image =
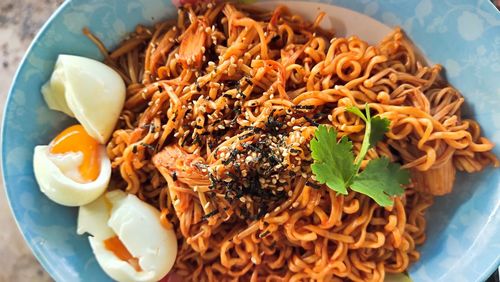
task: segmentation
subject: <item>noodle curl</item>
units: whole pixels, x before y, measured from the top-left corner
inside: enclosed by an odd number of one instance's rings
[[[161,22],[152,27],[139,26],[114,52],[108,52],[96,37],[85,31],[98,45],[105,56],[105,62],[119,73],[127,84],[127,98],[119,123],[107,147],[114,171],[111,185],[135,195],[161,210],[161,222],[167,228],[175,228],[179,242],[178,257],[173,271],[187,281],[383,281],[386,274],[403,272],[421,256],[415,247],[425,241],[425,212],[432,204],[434,195],[443,195],[451,191],[456,171],[477,172],[489,165],[499,166],[499,162],[491,152],[493,144],[481,135],[479,126],[474,120],[462,119],[460,111],[464,101],[460,93],[440,77],[441,65],[426,67],[400,29],[396,29],[378,44],[373,46],[356,37],[338,38],[318,27],[323,14],[311,23],[281,6],[270,12],[252,10],[248,7],[225,3],[205,3],[179,8],[177,20]],[[392,207],[381,207],[368,197],[352,191],[347,196],[339,195],[314,180],[310,167],[312,160],[309,143],[318,125],[327,124],[336,128],[340,137],[347,136],[353,141],[355,154],[359,151],[364,133],[364,121],[345,110],[349,105],[364,109],[366,105],[377,115],[391,120],[385,140],[369,151],[361,167],[370,159],[385,156],[412,172],[412,183],[406,187],[404,195],[396,198]]]

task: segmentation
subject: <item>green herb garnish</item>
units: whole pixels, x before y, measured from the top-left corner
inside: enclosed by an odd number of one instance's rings
[[[337,142],[337,131],[333,128],[321,124],[316,131],[313,139],[311,140],[310,145],[314,162],[311,166],[312,170],[318,182],[327,186],[338,193],[346,195],[348,193],[347,188],[366,195],[370,197],[381,206],[389,206],[393,205],[393,201],[390,196],[400,195],[405,191],[401,186],[409,183],[409,172],[401,169],[399,164],[395,163],[390,163],[389,159],[383,157],[369,161],[365,169],[359,173],[361,163],[369,149],[375,146],[377,142],[381,140],[388,129],[390,121],[385,118],[375,117],[371,118],[368,103],[365,108],[366,114],[363,114],[359,108],[349,106],[348,111],[357,115],[366,122],[364,139],[358,156],[355,159],[352,149],[352,144],[345,135]]]
[[[406,273],[386,273],[385,276],[384,282],[412,282],[412,280],[408,274]]]

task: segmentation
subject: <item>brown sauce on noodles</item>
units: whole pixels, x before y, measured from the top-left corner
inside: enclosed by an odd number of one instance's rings
[[[106,56],[105,62],[121,74],[127,85],[127,99],[119,123],[107,148],[114,169],[112,185],[134,194],[161,210],[163,225],[175,228],[180,243],[174,272],[183,279],[197,281],[343,281],[383,281],[385,274],[405,271],[410,263],[420,258],[416,247],[425,241],[425,211],[433,203],[433,196],[450,192],[456,171],[476,172],[491,164],[498,166],[498,161],[491,152],[493,144],[481,135],[479,126],[475,121],[461,118],[460,109],[464,101],[460,93],[440,78],[441,65],[425,66],[416,56],[412,46],[398,28],[377,45],[371,46],[358,37],[337,38],[317,27],[323,15],[311,23],[281,7],[269,12],[247,11],[232,4],[203,4],[179,8],[177,20],[161,22],[151,28],[140,26],[116,49],[109,53],[93,35],[86,31]],[[385,140],[369,151],[366,160],[384,156],[412,171],[412,182],[391,208],[380,207],[370,198],[352,191],[346,196],[339,195],[312,179],[309,143],[319,123],[335,126],[341,137],[347,135],[353,142],[355,151],[359,150],[364,131],[364,122],[345,110],[349,105],[364,108],[365,102],[377,114],[392,121]]]

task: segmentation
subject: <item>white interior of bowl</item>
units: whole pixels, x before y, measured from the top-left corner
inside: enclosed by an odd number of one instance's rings
[[[388,26],[370,17],[345,8],[329,4],[300,1],[261,1],[250,5],[267,10],[274,10],[278,4],[285,5],[295,14],[300,15],[306,19],[313,21],[320,12],[325,12],[325,16],[321,22],[320,27],[326,30],[333,30],[336,37],[346,37],[354,35],[373,45],[377,43],[393,30]]]

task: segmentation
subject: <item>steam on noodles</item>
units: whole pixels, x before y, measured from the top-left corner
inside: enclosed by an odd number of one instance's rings
[[[319,28],[319,23],[324,15],[320,13],[314,22],[309,22],[280,6],[270,12],[255,11],[243,6],[210,3],[178,9],[178,20],[161,22],[151,28],[140,26],[114,51],[108,52],[92,34],[86,32],[105,54],[105,62],[119,72],[127,85],[127,98],[119,123],[107,148],[114,170],[113,187],[120,188],[159,208],[163,225],[175,229],[180,244],[173,272],[186,279],[200,281],[234,280],[251,281],[313,280],[322,281],[382,281],[386,273],[402,272],[420,256],[415,246],[424,243],[426,223],[424,213],[433,201],[433,195],[441,195],[451,191],[456,171],[476,172],[491,164],[498,166],[498,161],[491,152],[493,144],[481,136],[479,126],[475,121],[462,118],[459,111],[464,101],[459,92],[440,78],[441,65],[424,66],[401,30],[397,29],[373,47],[357,37],[339,38]],[[336,127],[340,136],[348,136],[353,142],[355,152],[360,150],[365,124],[360,118],[346,111],[346,107],[353,106],[363,109],[367,103],[373,113],[391,121],[385,140],[369,151],[362,167],[371,159],[384,156],[412,171],[412,181],[402,197],[395,197],[393,207],[382,207],[366,196],[352,191],[345,197],[314,181],[310,167],[312,161],[309,143],[319,123]]]

